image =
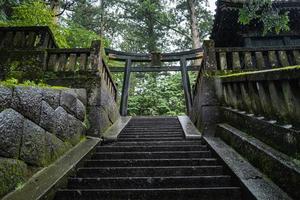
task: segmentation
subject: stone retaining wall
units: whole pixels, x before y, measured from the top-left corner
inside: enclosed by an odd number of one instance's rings
[[[66,89],[52,89],[15,86],[17,87],[8,87],[0,86],[0,196],[14,189],[22,183],[26,178],[31,173],[29,169],[36,169],[47,166],[73,146],[77,144],[85,134],[86,128],[84,123],[86,114],[86,108],[85,103],[87,100],[86,90]]]

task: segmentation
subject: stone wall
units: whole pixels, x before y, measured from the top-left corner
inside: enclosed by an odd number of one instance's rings
[[[85,133],[86,128],[84,123],[86,114],[86,108],[85,103],[87,100],[86,90],[38,88],[17,86],[15,87],[8,87],[0,86],[0,196],[14,189],[18,186],[26,179],[33,169],[37,169],[47,166],[73,146],[77,144]]]
[[[218,124],[219,118],[219,105],[216,93],[215,84],[215,79],[212,77],[204,76],[204,75],[199,77],[197,87],[194,94],[192,110],[190,117],[193,122],[196,126],[202,133],[202,134],[209,135],[214,135],[216,127],[217,122]]]
[[[74,78],[59,77],[54,79],[46,79],[47,84],[52,85],[57,85],[64,86],[70,88],[85,88],[86,92],[87,99],[85,103],[87,110],[87,118],[88,124],[87,122],[88,127],[87,134],[91,136],[101,137],[104,132],[120,117],[118,106],[113,96],[106,85],[105,81],[101,80],[98,76],[86,75],[82,75]]]

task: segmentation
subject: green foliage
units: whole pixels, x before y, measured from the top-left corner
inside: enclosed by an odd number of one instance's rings
[[[185,113],[185,107],[184,96],[182,87],[181,74],[179,73],[162,73],[160,74],[156,73],[152,73],[142,74],[136,73],[137,78],[132,81],[136,81],[134,90],[132,88],[129,95],[128,110],[129,114],[134,116],[137,115],[153,115],[151,116],[160,115],[166,115],[173,116],[180,115]]]
[[[35,0],[28,0],[24,2],[13,7],[12,15],[10,20],[6,20],[4,19],[0,20],[0,26],[48,26],[53,33],[56,41],[59,46],[63,48],[88,47],[90,47],[91,41],[100,39],[100,36],[94,32],[86,29],[80,26],[75,22],[65,21],[61,24],[67,23],[67,26],[64,26],[58,23],[54,20],[54,14],[47,4],[43,1]],[[107,40],[105,43],[107,44]]]
[[[264,24],[263,25],[263,35],[265,35],[270,32],[275,32],[278,34],[283,31],[288,31],[290,30],[289,25],[289,12],[283,12],[285,13],[280,12],[280,10],[276,8],[272,2],[272,0],[252,0],[249,2],[244,4],[243,8],[241,10],[240,8],[239,17],[239,22],[243,25],[248,25],[253,22],[260,23]]]

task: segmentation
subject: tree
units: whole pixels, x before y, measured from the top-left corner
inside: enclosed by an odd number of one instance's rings
[[[207,8],[207,3],[206,5],[207,0],[171,0],[172,3],[173,1],[176,5],[174,9],[172,9],[173,15],[173,19],[175,19],[174,23],[176,26],[178,38],[175,44],[180,49],[193,49],[200,48],[203,41],[210,33],[213,22],[213,16],[211,12]]]
[[[275,32],[278,34],[283,31],[288,31],[290,30],[289,25],[289,19],[288,12],[281,12],[272,1],[273,0],[250,0],[249,2],[245,3],[242,9],[240,9],[239,16],[239,22],[244,25],[248,25],[251,23],[262,23],[263,25],[263,35],[264,35],[270,32]]]

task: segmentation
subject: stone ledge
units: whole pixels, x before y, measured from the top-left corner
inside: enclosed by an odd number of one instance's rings
[[[178,119],[181,125],[185,135],[185,138],[188,140],[195,140],[200,139],[202,138],[202,134],[199,131],[194,125],[193,123],[188,116],[178,116]]]
[[[253,137],[227,124],[219,124],[217,132],[218,136],[224,140],[227,144],[231,146],[243,156],[249,160],[254,166],[258,168],[270,178],[275,183],[285,191],[291,196],[296,199],[300,199],[300,194],[299,190],[300,186],[300,167],[293,159],[282,153],[277,151]]]
[[[276,149],[291,156],[295,156],[300,150],[300,132],[296,130],[283,127],[273,121],[270,121],[253,115],[248,115],[244,112],[240,112],[236,110],[229,108],[222,107],[222,117],[227,123],[240,129],[257,138]]]
[[[256,169],[240,155],[235,151],[223,142],[220,138],[210,137],[205,137],[204,135],[204,139],[208,144],[215,152],[227,165],[242,184],[245,187],[242,187],[248,195],[242,199],[251,199],[264,200],[268,199],[277,200],[291,200],[291,198],[277,186],[272,182],[269,179]]]
[[[48,167],[42,170],[31,178],[25,184],[22,188],[11,193],[5,196],[2,200],[29,200],[48,199],[52,199],[56,189],[65,184],[67,176],[70,175],[83,159],[87,157],[93,149],[102,139],[96,138],[92,138],[90,137],[85,140],[77,145],[63,156],[54,163]]]
[[[223,83],[230,82],[234,82],[255,81],[269,81],[282,80],[299,79],[300,77],[300,66],[291,66],[293,67],[288,67],[273,69],[256,71],[232,74],[230,75],[220,76],[221,79]]]
[[[128,116],[126,117],[121,117],[106,131],[103,135],[104,140],[107,141],[116,141],[118,137],[121,132],[131,119],[133,117]]]

